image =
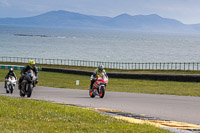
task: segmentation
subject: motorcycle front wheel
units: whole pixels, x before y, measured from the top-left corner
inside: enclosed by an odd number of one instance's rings
[[[31,84],[28,84],[27,97],[31,97],[32,91]]]
[[[10,92],[12,95],[13,91],[13,85],[10,85],[9,90],[10,88]]]
[[[104,97],[105,92],[105,88],[106,87],[102,86],[99,93],[99,97],[102,98]]]

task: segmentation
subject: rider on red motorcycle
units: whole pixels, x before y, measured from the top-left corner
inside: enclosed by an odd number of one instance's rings
[[[98,76],[106,75],[104,76],[108,77],[106,72],[103,66],[104,65],[99,65],[98,68],[95,69],[92,75],[93,77],[91,81],[90,88],[91,91],[92,89],[92,87],[95,81],[97,80],[97,76],[100,75]]]

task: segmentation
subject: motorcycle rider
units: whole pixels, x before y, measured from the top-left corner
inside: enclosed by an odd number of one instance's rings
[[[92,87],[94,83],[97,79],[98,74],[99,75],[101,76],[105,75],[107,78],[108,76],[105,70],[103,65],[99,65],[98,68],[95,69],[92,75],[92,78],[90,86],[90,90],[92,90]]]
[[[33,83],[34,88],[35,86],[38,82],[38,80],[37,80],[39,75],[38,71],[35,65],[35,61],[34,60],[30,60],[28,65],[25,66],[21,72],[21,76],[18,83],[18,89],[20,90],[21,89],[21,85],[20,85],[23,80],[25,76],[25,73],[29,71],[31,68],[35,74],[36,78],[34,85]]]
[[[7,81],[9,77],[13,76],[15,79],[16,81],[17,79],[17,77],[13,70],[13,68],[10,68],[9,71],[5,77],[5,84],[4,88],[6,88]]]

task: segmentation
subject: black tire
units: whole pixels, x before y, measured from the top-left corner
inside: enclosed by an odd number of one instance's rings
[[[28,86],[27,97],[31,97],[32,91],[31,84],[28,84]]]
[[[10,92],[12,95],[13,91],[13,85],[11,85],[10,88]]]
[[[102,86],[100,92],[99,93],[99,97],[102,98],[104,97],[105,93],[105,87]]]
[[[25,95],[26,94],[22,93],[21,89],[20,92],[19,92],[21,97],[24,97]]]
[[[6,91],[6,93],[10,93],[9,92],[7,88],[8,88],[10,87],[6,85],[6,89],[5,87]]]
[[[95,96],[93,93],[93,91],[89,90],[89,94],[91,98],[94,98]]]

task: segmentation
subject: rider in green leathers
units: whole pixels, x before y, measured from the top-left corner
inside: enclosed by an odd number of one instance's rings
[[[38,71],[35,65],[35,61],[31,60],[30,60],[28,65],[25,66],[21,72],[21,76],[19,80],[18,87],[19,91],[21,88],[21,83],[25,76],[25,74],[28,70],[32,69],[35,74],[36,78],[35,83],[34,85],[38,83],[38,79],[37,81],[39,75]]]
[[[94,83],[97,79],[98,74],[100,76],[104,75],[108,77],[106,72],[103,66],[104,65],[99,65],[98,68],[95,69],[92,75],[93,77],[91,81],[90,88],[91,90]]]

